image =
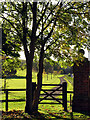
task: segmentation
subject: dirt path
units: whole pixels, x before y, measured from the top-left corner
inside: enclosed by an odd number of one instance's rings
[[[62,77],[59,77],[60,81],[60,85],[61,84],[64,82],[66,82],[65,78],[64,80],[65,76]]]
[[[53,88],[53,90],[57,90],[56,91],[52,93],[55,94],[60,94],[61,92],[62,91],[57,91],[58,88],[58,90],[62,90],[62,87],[58,86],[56,87]],[[59,77],[60,81],[60,85],[61,84],[64,82],[66,82],[65,78],[64,80],[65,76],[62,77]],[[47,90],[49,92],[46,92],[50,94],[52,92]]]
[[[66,82],[65,78],[64,80],[65,76],[62,77],[59,77],[60,81],[60,85],[61,84],[64,82]],[[52,94],[60,94],[61,92],[61,91],[56,91]],[[52,88],[54,89],[58,89],[59,88],[59,90],[63,89],[61,87],[60,89],[58,85],[57,87]]]
[[[53,94],[53,95],[47,97],[50,98],[51,98],[51,96],[57,99],[57,98],[61,93],[62,95],[62,91],[57,91],[58,90],[56,89],[61,90],[62,90],[62,87],[58,86],[54,87],[53,89],[52,91],[50,91],[47,90],[47,93],[50,94],[53,92]],[[61,77],[59,77],[60,81],[60,84],[63,84],[63,82],[67,82],[65,79],[65,76]],[[45,94],[46,95],[41,97],[44,97],[48,95]],[[61,102],[61,100],[57,100],[60,102]],[[55,95],[54,94],[57,94],[57,96]],[[54,91],[53,90],[55,90],[56,90],[56,91]],[[67,83],[67,84],[68,84],[69,83]]]

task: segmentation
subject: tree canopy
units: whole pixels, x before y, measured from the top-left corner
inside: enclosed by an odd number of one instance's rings
[[[21,45],[18,39],[18,36],[14,34],[12,34],[11,28],[8,23],[9,22],[5,21],[7,22],[3,21],[2,28],[2,77],[6,77],[5,78],[16,74],[17,68],[21,67],[20,66],[20,60],[18,59],[19,55],[20,57],[19,52],[21,50],[20,46],[21,48]]]

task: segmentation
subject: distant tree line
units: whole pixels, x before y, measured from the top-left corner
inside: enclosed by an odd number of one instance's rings
[[[53,65],[51,64],[49,63],[51,62],[44,61],[44,68],[43,69],[45,70],[46,74],[50,73],[54,73],[52,72],[57,71],[57,73],[62,74],[67,74],[71,73],[72,75],[73,71],[73,68],[68,66],[66,67],[68,68],[62,68],[60,64],[57,62],[55,63],[54,61]],[[38,62],[34,61],[33,66],[33,70],[37,72],[38,70]]]

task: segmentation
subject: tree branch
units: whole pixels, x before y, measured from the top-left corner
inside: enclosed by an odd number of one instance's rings
[[[49,38],[50,38],[53,31],[56,24],[56,18],[54,22],[54,23],[50,32],[49,32],[47,37],[45,38],[44,39],[44,45],[46,43]]]
[[[4,13],[7,15],[13,18],[13,16],[7,13]],[[21,24],[20,20],[14,17],[14,20],[15,18],[18,22],[19,20],[20,26]],[[14,24],[15,24],[15,23],[14,22]]]
[[[13,6],[15,9],[15,11],[16,9],[18,13],[20,13],[19,8],[18,10],[14,2],[10,2]]]
[[[28,59],[29,53],[27,46],[27,29],[26,31],[27,25],[27,20],[26,22],[27,14],[27,1],[25,4],[23,1],[23,8],[22,15],[25,17],[22,18],[23,32],[23,36],[22,41],[24,48],[26,58]]]
[[[37,20],[36,18],[37,16],[37,2],[33,2],[33,7],[32,11],[33,15],[33,21],[32,28],[32,32],[31,36],[32,38],[35,37],[36,33]]]
[[[53,17],[52,20],[48,23],[46,27],[43,28],[43,31],[51,24],[54,19]],[[38,39],[39,37],[42,33],[42,30],[37,37]]]
[[[43,24],[45,24],[49,17],[52,13],[55,8],[56,8],[59,3],[59,1],[50,12],[46,19],[45,20]],[[54,15],[53,17],[49,22],[45,28],[44,27],[43,32],[52,22],[55,18],[54,19]],[[39,37],[42,33],[42,30],[37,37],[38,39]]]
[[[51,45],[54,45],[52,44],[56,43],[57,40],[59,39],[57,39],[56,38],[54,42],[51,43],[50,44],[50,45],[47,46],[45,50],[45,51],[51,47]],[[63,33],[58,36],[60,37],[65,34]],[[52,42],[53,40],[52,38]]]
[[[46,11],[49,4],[49,2],[48,2],[44,10],[44,11],[37,24],[37,25],[36,29],[40,23],[40,21],[41,21],[43,16],[44,16]]]
[[[19,31],[13,24],[10,20],[2,16],[1,18],[2,18],[9,22],[14,29],[15,29],[17,33],[21,38],[21,33],[20,35]]]
[[[71,6],[67,9],[66,8],[65,12],[68,10],[72,9],[76,9],[81,8],[85,5],[87,4],[85,3],[82,4],[76,8],[73,6],[74,5],[75,3],[76,2],[73,3],[72,6]]]
[[[29,2],[29,4],[31,8],[32,11],[33,9],[32,4]]]

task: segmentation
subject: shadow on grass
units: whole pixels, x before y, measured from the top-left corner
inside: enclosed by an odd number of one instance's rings
[[[11,110],[13,111],[6,112],[2,111],[2,119],[0,120],[90,120],[90,119],[83,116],[79,118],[79,116],[75,115],[73,115],[73,112],[68,112],[64,114],[63,110],[61,113],[47,113],[49,112],[45,113],[36,112],[31,115],[29,115],[23,111],[21,110],[16,110],[18,111],[14,110]]]
[[[33,115],[27,115],[29,114],[22,112],[24,111],[17,110],[19,111],[14,110],[12,111],[6,112],[2,112],[2,119],[0,120],[16,120],[14,119],[19,120],[75,120],[73,118],[69,119],[70,118],[64,118],[64,115],[62,116],[55,115],[51,113],[50,114],[46,114],[38,112],[31,114]],[[59,113],[59,115],[60,115],[60,114]]]
[[[18,76],[14,75],[16,76],[10,76],[6,78],[8,79],[25,79],[27,77],[25,76]],[[4,80],[4,77],[3,78]]]
[[[87,116],[90,116],[90,112],[78,112]]]
[[[60,112],[59,115],[56,115],[51,113],[50,116],[51,118],[49,120],[74,120],[72,115],[70,113],[70,118],[65,117],[64,115],[60,115]],[[49,119],[45,119],[47,120]]]

